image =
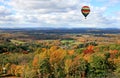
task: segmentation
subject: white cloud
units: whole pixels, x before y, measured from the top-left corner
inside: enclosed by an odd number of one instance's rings
[[[112,17],[114,18],[108,19],[111,17],[107,17],[103,15],[107,8],[106,6],[100,7],[96,7],[90,4],[91,0],[12,0],[8,1],[2,0],[2,1],[5,5],[0,6],[0,15],[3,17],[0,17],[0,23],[5,25],[2,26],[6,26],[10,25],[14,27],[16,26],[17,27],[26,25],[27,26],[54,26],[52,27],[56,26],[61,27],[67,26],[72,27],[84,27],[82,26],[89,27],[98,27],[102,26],[103,27],[107,27],[108,25],[112,27],[113,25],[117,25],[119,24],[118,20],[120,19],[118,18]],[[89,5],[91,7],[91,11],[86,20],[85,20],[83,15],[81,13],[81,7],[84,5]],[[120,1],[120,0],[116,0],[112,2],[116,3],[115,4]],[[6,4],[9,7],[5,7]],[[111,1],[113,0],[108,0]]]

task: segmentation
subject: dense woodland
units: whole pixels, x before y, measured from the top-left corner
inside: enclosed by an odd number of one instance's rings
[[[120,34],[118,33],[90,33],[59,33],[54,31],[51,33],[32,31],[24,31],[26,32],[20,31],[10,31],[10,30],[6,32],[4,31],[0,31],[0,78],[9,77],[34,78],[119,78],[120,76]]]

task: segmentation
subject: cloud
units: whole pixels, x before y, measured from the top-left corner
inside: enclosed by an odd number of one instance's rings
[[[52,11],[53,12],[65,12],[71,9],[74,9],[78,0],[73,0],[75,1],[71,0],[10,0],[12,1],[8,2],[8,5],[12,6],[13,8],[14,9],[19,12],[25,12],[26,14],[26,11],[30,12],[30,13],[34,11],[34,13],[47,13]]]
[[[3,5],[0,6],[0,16],[1,14],[0,20],[1,26],[11,26],[15,27],[32,26],[41,26],[62,27],[66,27],[64,26],[73,27],[113,27],[113,25],[114,25],[118,26],[119,22],[119,18],[114,18],[117,16],[110,16],[108,17],[104,15],[109,6],[103,6],[101,7],[92,5],[91,2],[93,0],[2,0]],[[91,11],[86,20],[85,20],[83,15],[81,13],[81,7],[84,5],[88,5],[91,7]],[[120,0],[107,0],[110,5],[111,2],[109,1],[113,1],[114,4],[118,3]],[[102,4],[103,0],[101,2]]]
[[[4,6],[0,6],[0,16],[4,16],[9,15],[11,14],[10,10],[5,8]]]

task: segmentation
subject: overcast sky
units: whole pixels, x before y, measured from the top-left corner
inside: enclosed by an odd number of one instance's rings
[[[14,28],[19,27],[17,28],[30,27],[51,27],[60,28],[58,27],[72,28],[76,27],[77,28],[82,27],[86,27],[105,28],[120,28],[120,0],[0,0],[0,28]],[[84,19],[84,17],[81,13],[81,7],[86,5],[89,6],[91,10],[90,14],[87,17],[87,19]]]

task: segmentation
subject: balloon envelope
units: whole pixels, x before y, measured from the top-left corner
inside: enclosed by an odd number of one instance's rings
[[[85,19],[90,12],[90,10],[89,6],[83,6],[81,10],[82,14],[85,16]]]

